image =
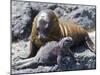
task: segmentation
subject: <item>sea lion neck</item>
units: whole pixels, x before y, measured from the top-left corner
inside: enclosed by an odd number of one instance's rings
[[[47,33],[50,35],[47,36],[53,39],[54,40],[60,41],[59,40],[59,38],[62,38],[63,36],[61,32],[60,25],[59,27],[59,22],[55,22],[55,23],[50,30],[51,31]]]

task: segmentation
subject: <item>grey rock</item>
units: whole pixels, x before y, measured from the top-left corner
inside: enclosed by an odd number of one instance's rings
[[[12,1],[12,12],[11,10],[12,14],[11,18],[12,22],[11,20],[12,24],[11,22],[12,26],[12,40],[24,39],[28,37],[30,35],[32,26],[32,8],[30,7],[30,3],[28,2],[22,2]]]
[[[59,17],[63,16],[65,12],[65,10],[60,7],[58,7],[54,10],[55,12],[58,17]]]
[[[44,9],[50,9],[55,10],[53,9],[57,8],[57,4],[49,3],[43,3],[35,2],[31,2],[32,9],[36,11],[40,11]]]
[[[78,6],[76,10],[70,11],[72,12],[67,13],[67,15],[60,17],[63,18],[65,20],[72,20],[77,23],[84,27],[84,28],[88,30],[95,29],[96,21],[95,22],[96,18],[96,10],[95,6]],[[75,5],[74,4],[74,6],[75,6]],[[69,8],[70,8],[70,7],[69,6]]]

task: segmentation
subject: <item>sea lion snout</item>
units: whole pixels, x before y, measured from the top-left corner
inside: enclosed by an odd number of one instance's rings
[[[67,37],[62,40],[64,40],[63,45],[65,48],[66,46],[69,47],[73,44],[73,39],[71,37]]]
[[[73,41],[71,37],[65,37],[61,40],[60,41],[58,44],[60,47],[70,47],[73,43]]]

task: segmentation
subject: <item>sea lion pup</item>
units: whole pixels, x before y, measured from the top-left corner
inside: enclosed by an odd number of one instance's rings
[[[43,45],[49,41],[54,41],[52,40],[58,41],[62,38],[64,37],[68,37],[68,36],[72,37],[74,43],[73,43],[72,47],[75,46],[83,45],[87,48],[91,50],[91,51],[95,53],[94,46],[94,45],[89,36],[86,30],[81,27],[81,26],[77,24],[72,21],[65,21],[58,19],[54,12],[52,10],[48,9],[44,10],[43,10],[39,12],[39,13],[35,18],[33,22],[32,32],[31,34],[30,53],[28,57],[35,56],[39,48]]]
[[[62,61],[63,57],[67,55],[68,54],[69,54],[74,55],[72,54],[71,54],[71,50],[69,49],[73,42],[72,43],[72,38],[70,37],[66,37],[64,38],[58,42],[56,41],[52,41],[41,47],[39,51],[37,52],[36,56],[28,59],[21,60],[17,62],[16,61],[13,65],[14,68],[15,66],[15,69],[21,69],[30,67],[35,68],[37,66],[38,68],[38,65],[49,65],[56,64],[57,63],[59,67],[62,65]]]

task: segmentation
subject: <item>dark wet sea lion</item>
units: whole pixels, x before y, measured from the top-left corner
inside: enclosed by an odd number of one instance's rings
[[[36,56],[28,59],[21,60],[17,62],[16,61],[13,65],[12,64],[13,68],[18,69],[28,68],[29,67],[36,68],[36,65],[38,67],[40,65],[52,65],[57,64],[59,68],[61,68],[63,63],[63,59],[66,55],[71,54],[72,56],[70,57],[73,57],[73,54],[71,53],[70,46],[71,46],[73,42],[71,37],[66,37],[62,39],[58,42],[56,41],[54,41],[48,42],[46,45],[41,47],[37,53]]]

